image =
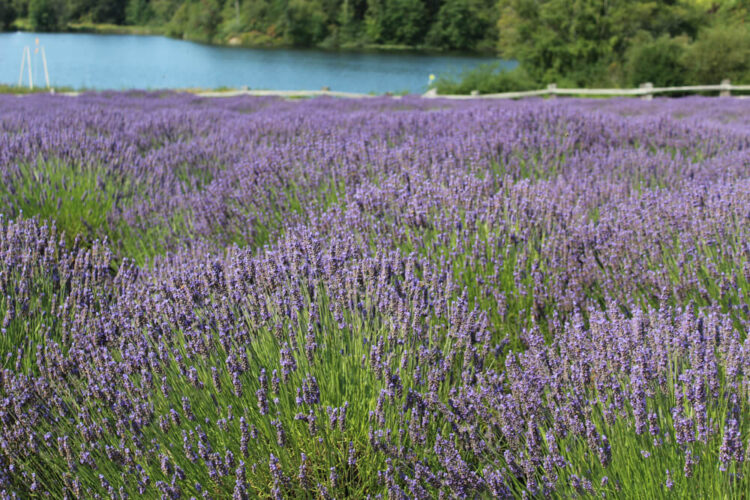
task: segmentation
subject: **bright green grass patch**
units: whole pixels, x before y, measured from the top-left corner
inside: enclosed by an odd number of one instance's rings
[[[37,217],[44,220],[55,220],[58,230],[64,232],[69,249],[78,237],[84,245],[107,234],[108,230],[108,215],[122,200],[132,196],[134,186],[127,176],[101,167],[72,165],[57,159],[39,160],[37,162],[22,164],[8,170],[0,187],[0,209],[4,211],[11,217]]]

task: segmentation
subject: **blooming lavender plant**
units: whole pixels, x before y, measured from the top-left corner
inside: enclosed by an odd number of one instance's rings
[[[0,343],[0,489],[5,497],[97,498],[482,498],[605,496],[634,498],[662,496],[737,497],[747,490],[748,407],[746,402],[750,279],[750,145],[745,101],[722,100],[453,102],[400,99],[282,101],[239,98],[208,100],[186,95],[115,95],[0,97]]]

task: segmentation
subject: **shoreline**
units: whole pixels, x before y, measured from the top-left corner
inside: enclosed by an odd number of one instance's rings
[[[327,52],[368,53],[410,53],[426,55],[437,55],[459,57],[482,57],[486,56],[497,57],[495,51],[479,51],[467,52],[443,50],[435,47],[386,44],[371,44],[349,43],[333,46],[322,44],[304,47],[291,45],[278,38],[272,38],[265,36],[256,38],[247,33],[232,34],[225,42],[206,41],[187,38],[181,38],[168,35],[164,27],[146,26],[136,26],[92,23],[69,23],[67,29],[63,31],[43,32],[53,34],[73,34],[78,33],[108,35],[162,36],[168,38],[217,47],[258,49],[272,49],[317,50]],[[39,33],[33,30],[26,19],[17,19],[6,32],[18,31],[22,32]]]

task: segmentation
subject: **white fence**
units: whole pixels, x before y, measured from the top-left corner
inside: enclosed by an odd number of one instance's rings
[[[655,87],[650,83],[644,83],[638,88],[622,89],[616,88],[582,89],[558,88],[556,84],[549,84],[546,89],[528,91],[487,94],[479,94],[475,91],[470,95],[438,95],[434,88],[422,96],[428,98],[463,99],[513,99],[538,96],[548,96],[552,97],[568,95],[577,96],[607,96],[611,97],[622,96],[639,96],[644,99],[651,99],[657,94],[705,92],[718,92],[720,97],[729,97],[733,91],[750,91],[750,85],[732,85],[730,81],[725,79],[719,85],[704,85],[661,87]]]
[[[638,88],[623,89],[619,88],[596,88],[592,89],[558,88],[556,84],[550,84],[544,89],[527,91],[486,94],[480,94],[475,91],[468,95],[439,95],[434,88],[422,95],[423,98],[435,98],[459,100],[464,99],[515,99],[531,97],[547,96],[551,97],[560,96],[601,96],[606,97],[627,96],[640,97],[644,99],[652,99],[654,95],[674,93],[717,92],[722,97],[731,96],[733,91],[737,92],[741,91],[750,92],[750,85],[732,85],[729,80],[723,80],[721,84],[665,87],[655,87],[650,83],[643,84]],[[371,94],[331,91],[326,89],[317,91],[310,91],[304,90],[294,91],[252,90],[245,89],[230,91],[213,91],[197,93],[203,97],[227,97],[244,95],[255,96],[274,96],[288,98],[303,98],[325,96],[348,98],[355,98],[376,97]],[[401,96],[392,96],[396,98]]]
[[[707,92],[718,92],[719,97],[729,97],[734,92],[750,92],[750,85],[732,85],[729,80],[723,80],[722,84],[666,87],[654,87],[649,83],[642,84],[639,88],[624,89],[614,88],[584,89],[559,88],[554,84],[550,84],[544,89],[528,91],[487,94],[480,94],[473,92],[469,95],[439,95],[434,88],[422,95],[422,98],[459,99],[516,99],[528,97],[549,96],[597,96],[606,97],[627,96],[640,97],[644,99],[651,99],[657,94]],[[272,90],[257,90],[244,89],[240,90],[196,92],[196,95],[203,97],[264,96],[272,96],[290,99],[326,96],[345,98],[361,98],[378,97],[372,94],[367,94],[326,90],[306,90],[294,91]],[[65,95],[76,96],[79,92],[69,92]],[[391,96],[396,99],[402,96]]]

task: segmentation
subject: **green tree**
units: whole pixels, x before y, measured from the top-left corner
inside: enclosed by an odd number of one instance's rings
[[[286,11],[285,20],[285,36],[290,43],[297,46],[308,46],[313,45],[323,40],[327,34],[326,25],[326,15],[321,5],[315,1],[305,0],[290,0]]]
[[[144,25],[154,18],[154,13],[148,0],[129,0],[125,12],[125,20],[128,25]]]
[[[8,0],[8,4],[9,4],[14,14],[15,18],[28,18],[28,0]]]
[[[678,35],[680,30],[693,25],[695,8],[667,0],[500,0],[500,18],[497,24],[500,34],[498,47],[504,57],[517,59],[523,64],[532,77],[545,83],[557,82],[583,86],[616,83],[621,74],[626,51],[631,40],[641,31],[646,31],[656,38],[663,34]]]
[[[440,9],[426,39],[427,44],[436,47],[454,50],[473,50],[485,36],[492,22],[483,11],[477,0],[446,0]]]
[[[8,0],[0,0],[0,31],[8,29],[13,22],[15,17],[15,14],[12,3]]]
[[[656,39],[645,33],[630,45],[626,55],[626,66],[629,84],[635,87],[646,82],[650,82],[657,86],[679,86],[688,83],[684,59],[688,43],[688,38],[684,36],[676,38],[664,35]]]
[[[340,36],[343,41],[352,41],[356,39],[360,28],[360,26],[355,17],[356,13],[352,0],[343,0],[339,12],[337,19],[337,23],[339,27]]]
[[[199,0],[197,1],[183,3],[177,10],[167,26],[167,34],[175,37],[209,43],[215,41],[221,21],[221,6],[218,0]]]
[[[164,26],[167,25],[174,16],[179,8],[184,4],[181,0],[150,0],[150,6],[154,13],[154,17],[153,24]]]
[[[420,0],[369,0],[366,17],[366,28],[368,36],[374,43],[408,45],[414,46],[421,43],[428,27],[425,22],[426,11],[425,6]]]
[[[29,20],[34,31],[59,31],[65,28],[67,23],[65,4],[62,0],[30,0],[29,7]]]
[[[93,4],[90,12],[92,21],[99,23],[124,24],[126,18],[126,12],[127,0],[96,0]]]
[[[701,32],[698,38],[691,46],[686,55],[685,61],[694,82],[702,84],[716,84],[726,77],[734,82],[746,81],[750,75],[750,30],[743,24],[734,24],[732,25],[718,25]]]

